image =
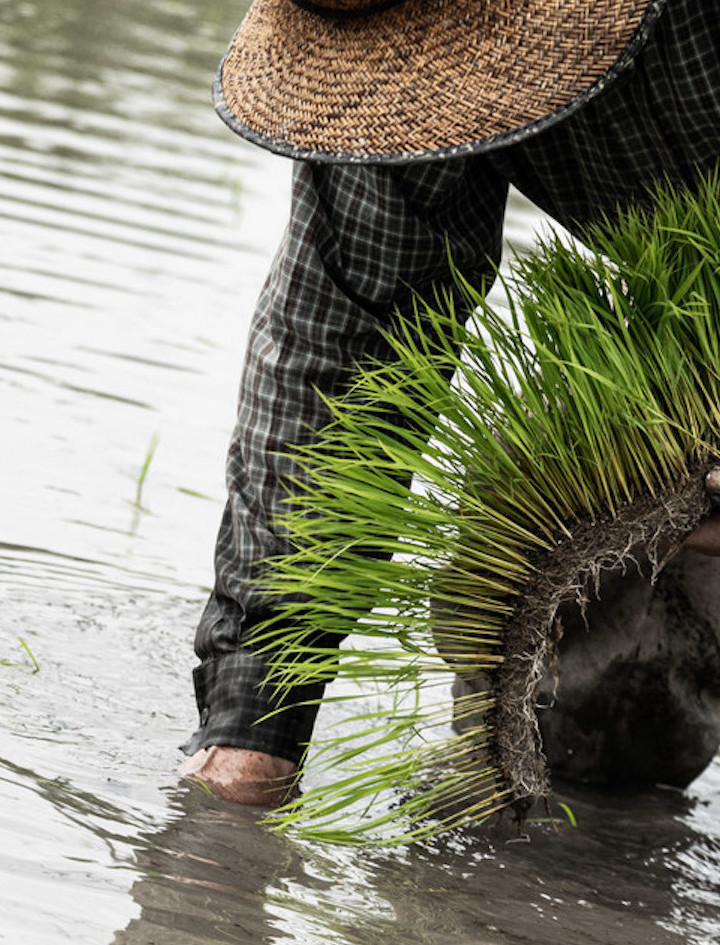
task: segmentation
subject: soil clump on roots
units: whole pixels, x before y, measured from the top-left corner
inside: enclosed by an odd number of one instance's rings
[[[541,686],[544,701],[553,704],[561,670],[557,651],[563,635],[563,613],[573,604],[592,635],[592,628],[587,621],[587,604],[600,598],[603,574],[626,574],[629,568],[648,568],[643,582],[652,586],[665,565],[671,560],[689,534],[710,511],[710,503],[703,484],[711,462],[696,466],[686,480],[653,496],[643,495],[620,510],[616,517],[582,522],[571,529],[572,537],[559,539],[557,545],[534,563],[535,573],[507,625],[504,659],[492,683],[495,704],[493,722],[496,735],[494,763],[514,796],[516,809],[521,816],[535,800],[549,796],[550,779],[537,708]],[[583,763],[578,757],[574,775],[583,780],[594,780],[598,772],[577,770]],[[552,746],[552,758],[559,758],[572,749]],[[545,727],[553,740],[559,729],[550,722]],[[549,718],[557,710],[549,708]],[[667,784],[671,778],[658,778]]]

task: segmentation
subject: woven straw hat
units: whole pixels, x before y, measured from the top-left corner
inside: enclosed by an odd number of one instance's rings
[[[665,0],[360,0],[255,0],[234,38],[218,72],[214,93],[216,106],[223,119],[238,134],[273,151],[290,157],[339,162],[398,162],[489,150],[556,121],[601,91],[631,64],[665,5]]]

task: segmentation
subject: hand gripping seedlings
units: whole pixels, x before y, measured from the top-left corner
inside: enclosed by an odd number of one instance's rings
[[[284,523],[295,551],[270,565],[262,581],[268,592],[284,599],[280,623],[266,627],[265,645],[275,653],[275,678],[281,688],[338,678],[337,698],[358,707],[310,751],[307,781],[321,781],[282,811],[280,825],[334,841],[365,844],[404,842],[484,819],[506,807],[521,815],[551,791],[548,764],[571,767],[562,739],[573,739],[564,722],[553,724],[553,698],[563,692],[562,627],[587,615],[590,636],[598,593],[627,579],[651,597],[666,571],[677,578],[678,548],[716,502],[720,439],[720,212],[715,174],[693,191],[660,188],[645,209],[631,209],[587,233],[584,251],[550,239],[517,265],[506,287],[510,316],[493,311],[483,294],[456,276],[457,290],[417,304],[414,318],[387,336],[397,358],[392,366],[364,364],[347,395],[330,403],[334,419],[315,444],[296,448],[296,495]],[[623,764],[620,752],[594,757],[587,743],[576,762],[598,773]],[[447,671],[455,672],[455,734],[448,730]],[[638,654],[648,629],[633,617]],[[698,586],[697,620],[708,580]],[[337,642],[351,632],[353,636],[337,658]]]

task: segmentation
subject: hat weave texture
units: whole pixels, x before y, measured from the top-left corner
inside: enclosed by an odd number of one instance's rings
[[[234,38],[218,72],[214,95],[220,115],[237,133],[281,154],[327,161],[402,161],[486,150],[552,121],[596,94],[630,64],[662,11],[666,0],[476,0],[400,0],[389,5],[372,0],[255,0]]]

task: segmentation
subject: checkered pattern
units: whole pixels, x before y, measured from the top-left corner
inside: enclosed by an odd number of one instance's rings
[[[249,583],[260,559],[284,551],[283,536],[272,527],[293,468],[282,452],[288,444],[306,441],[328,418],[315,387],[331,394],[340,391],[350,368],[365,357],[390,357],[377,328],[390,326],[393,307],[408,308],[409,286],[423,294],[435,284],[448,284],[447,245],[458,268],[472,281],[479,281],[499,258],[504,210],[509,182],[572,231],[632,200],[647,200],[647,186],[660,177],[682,182],[715,165],[720,153],[720,0],[669,0],[652,38],[631,69],[605,92],[555,126],[488,155],[395,167],[296,164],[291,219],[258,304],[249,338],[237,422],[228,458],[228,500],[216,548],[216,585],[197,630],[196,651],[202,662],[194,674],[202,725],[185,750],[218,744],[255,748],[296,761],[311,734],[315,709],[305,706],[259,721],[276,704],[272,686],[259,687],[266,673],[262,662],[252,650],[252,629],[268,607]],[[297,692],[298,702],[321,693]]]

